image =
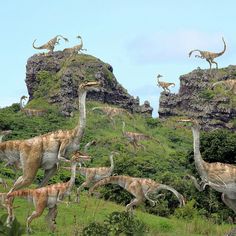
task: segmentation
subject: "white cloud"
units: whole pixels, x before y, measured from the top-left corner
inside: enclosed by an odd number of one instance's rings
[[[213,51],[219,52],[223,49],[222,35],[218,33],[214,33],[210,34],[192,30],[171,32],[161,32],[145,35],[141,35],[137,36],[127,44],[127,52],[129,57],[133,60],[138,63],[154,63],[170,61],[174,61],[178,62],[179,60],[183,61],[188,59],[188,54],[190,50],[197,49]]]

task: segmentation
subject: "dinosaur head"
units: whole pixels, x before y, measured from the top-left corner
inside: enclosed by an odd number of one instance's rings
[[[101,86],[101,82],[99,81],[92,81],[90,82],[84,82],[79,85],[79,90],[94,91],[98,91]]]
[[[21,100],[26,100],[28,97],[24,95],[21,97]]]
[[[190,124],[192,126],[199,126],[199,121],[197,119],[191,118],[182,118],[184,119],[179,119],[178,122],[183,123]]]
[[[91,161],[91,157],[86,154],[79,151],[77,151],[73,153],[71,160],[71,162],[78,162],[82,163],[86,161]]]

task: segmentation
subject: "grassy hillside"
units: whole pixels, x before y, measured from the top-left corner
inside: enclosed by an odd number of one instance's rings
[[[87,126],[81,149],[89,141],[96,140],[96,145],[90,147],[89,153],[94,159],[88,166],[110,166],[108,155],[112,151],[116,151],[120,154],[114,158],[115,166],[114,173],[139,177],[146,177],[172,186],[185,196],[189,203],[185,208],[176,210],[178,203],[177,199],[166,191],[165,195],[155,207],[151,207],[148,203],[141,205],[137,211],[137,216],[150,227],[148,235],[189,235],[221,235],[231,227],[222,225],[229,215],[233,215],[232,211],[228,210],[220,201],[220,194],[210,189],[200,193],[196,190],[191,182],[183,177],[195,171],[192,155],[192,135],[190,129],[179,126],[174,118],[164,121],[157,119],[149,118],[145,119],[136,115],[131,119],[125,116],[117,118],[114,127],[110,122],[108,118],[97,111],[92,112],[91,107],[102,105],[95,102],[87,102]],[[103,221],[108,214],[114,211],[123,211],[125,205],[131,200],[132,196],[117,186],[108,186],[101,189],[101,195],[106,201],[88,197],[84,194],[80,205],[72,203],[73,207],[60,205],[57,219],[58,225],[58,235],[73,235],[74,226],[73,222],[75,214],[79,230],[93,220]],[[69,129],[74,128],[80,115],[76,112],[73,118],[65,118],[59,115],[56,107],[50,109],[47,115],[43,117],[27,117],[19,111],[19,105],[14,103],[11,107],[0,109],[0,129],[10,129],[14,131],[6,139],[24,139],[58,129]],[[126,130],[145,133],[153,137],[153,139],[141,142],[146,148],[135,151],[122,136],[121,128],[123,119],[126,124]],[[21,207],[16,209],[17,218],[23,224],[28,213],[28,203],[23,200],[17,200],[15,205]],[[47,235],[47,231],[43,217],[34,221],[32,225],[36,235]],[[50,183],[69,180],[70,172],[60,169],[57,175],[52,178]],[[1,177],[14,179],[20,174],[13,171],[1,165]],[[47,108],[47,104],[42,100],[34,102],[31,106]],[[39,171],[35,183],[40,182],[43,172]],[[83,179],[79,175],[76,181],[77,186],[82,183]],[[117,205],[109,201],[117,202],[123,206]],[[210,221],[205,221],[206,217],[210,218]],[[211,151],[210,147],[205,151]]]

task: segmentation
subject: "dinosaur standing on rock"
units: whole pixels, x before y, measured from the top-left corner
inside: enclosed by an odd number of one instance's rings
[[[200,53],[200,55],[196,55],[194,56],[202,59],[205,59],[209,64],[210,65],[210,69],[211,71],[212,64],[213,62],[216,66],[216,69],[218,69],[218,65],[217,62],[214,61],[214,59],[222,55],[223,55],[226,50],[226,44],[223,37],[222,38],[224,44],[224,48],[221,52],[217,53],[214,52],[204,51],[197,49],[193,50],[189,52],[189,58],[192,54],[192,53],[196,51]]]
[[[71,55],[73,55],[77,54],[82,51],[87,51],[87,49],[83,49],[83,44],[82,37],[78,35],[77,38],[81,40],[81,43],[71,48],[66,48],[62,51]]]
[[[166,82],[158,80],[160,79],[158,78],[164,77],[162,75],[158,74],[157,77],[157,86],[162,88],[164,91],[164,92],[168,91],[170,94],[170,89],[168,87],[172,86],[171,85],[175,86],[175,83]]]
[[[34,44],[36,40],[36,38],[34,41],[32,45],[34,49],[40,49],[38,50],[45,49],[49,51],[49,52],[53,52],[55,47],[55,45],[59,44],[60,38],[61,38],[65,40],[65,42],[68,42],[69,40],[61,35],[58,35],[56,36],[50,40],[45,44],[42,44],[44,45],[38,47],[34,45]]]

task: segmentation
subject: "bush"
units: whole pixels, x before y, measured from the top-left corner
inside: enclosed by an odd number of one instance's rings
[[[82,235],[85,236],[91,236],[95,235],[99,236],[114,235],[141,236],[146,234],[148,230],[146,225],[141,221],[137,219],[136,218],[136,217],[132,215],[127,212],[112,212],[102,224],[94,222],[90,223],[88,226],[83,229]]]

